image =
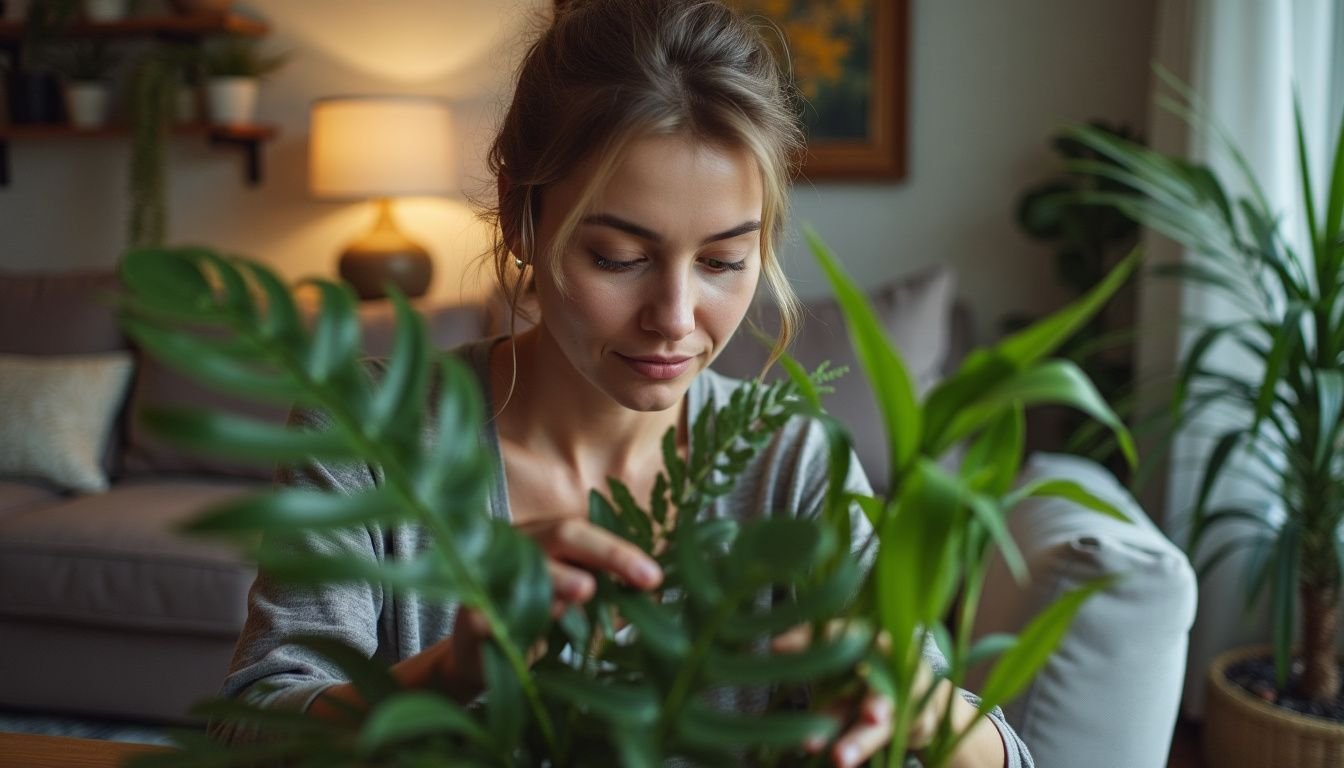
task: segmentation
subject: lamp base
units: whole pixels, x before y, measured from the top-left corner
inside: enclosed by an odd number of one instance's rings
[[[362,301],[387,297],[386,285],[391,284],[408,297],[417,297],[425,294],[432,276],[432,263],[428,251],[397,230],[392,219],[389,200],[379,200],[378,218],[373,229],[362,238],[350,244],[341,255],[339,262],[339,276],[350,285]]]

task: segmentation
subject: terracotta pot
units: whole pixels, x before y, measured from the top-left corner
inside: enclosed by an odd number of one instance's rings
[[[1320,718],[1303,715],[1267,702],[1253,695],[1228,679],[1225,673],[1228,668],[1245,659],[1268,656],[1273,652],[1268,645],[1233,649],[1215,658],[1209,669],[1206,718],[1203,731],[1205,763],[1220,768],[1335,768],[1344,765],[1344,724]]]

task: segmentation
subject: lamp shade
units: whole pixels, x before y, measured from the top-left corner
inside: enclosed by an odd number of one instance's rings
[[[314,102],[311,115],[310,156],[310,191],[319,198],[346,199],[450,194],[455,188],[452,118],[447,103],[427,96],[355,96],[323,98]]]

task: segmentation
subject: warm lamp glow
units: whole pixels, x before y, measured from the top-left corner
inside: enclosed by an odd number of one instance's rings
[[[451,113],[446,102],[426,97],[406,96],[371,96],[363,97],[337,97],[318,100],[312,108],[310,150],[310,189],[320,198],[361,199],[376,197],[445,195],[454,191],[453,132]]]
[[[409,96],[330,97],[314,103],[311,119],[310,154],[310,188],[317,197],[341,199],[377,199],[379,208],[373,229],[347,247],[340,258],[340,274],[364,300],[385,297],[389,283],[410,297],[425,294],[433,271],[428,251],[399,232],[393,216],[390,197],[445,195],[454,190],[453,139],[451,114],[446,103],[432,98]]]

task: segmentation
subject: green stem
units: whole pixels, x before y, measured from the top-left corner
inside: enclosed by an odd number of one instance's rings
[[[661,745],[669,736],[682,707],[690,691],[690,687],[699,673],[711,645],[719,630],[731,615],[736,605],[751,590],[743,589],[728,595],[710,620],[701,630],[688,658],[680,667],[661,708],[662,715],[655,735],[656,743]]]

